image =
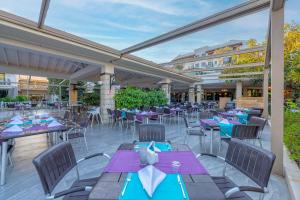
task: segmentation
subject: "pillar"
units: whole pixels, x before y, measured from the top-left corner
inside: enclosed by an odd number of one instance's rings
[[[202,85],[198,84],[196,87],[197,102],[197,103],[201,103],[202,99]]]
[[[164,93],[165,93],[167,100],[167,104],[170,104],[171,100],[171,94],[170,96],[171,89],[171,85],[170,87],[171,80],[169,79],[165,79],[161,81],[161,88]]]
[[[77,103],[77,94],[78,96],[77,91],[76,84],[71,82],[70,81],[69,90],[69,105],[76,105]]]
[[[113,98],[115,94],[115,90],[114,86],[111,86],[111,79],[114,75],[114,70],[115,66],[111,64],[104,65],[106,66],[101,67],[101,73],[100,78],[101,82],[100,97],[100,104],[103,120],[105,122],[109,121],[108,120],[108,116],[107,109],[111,109],[114,110],[115,108],[115,102]]]
[[[242,98],[242,81],[237,81],[236,84],[236,99],[240,98],[241,96]]]
[[[284,56],[284,49],[283,42],[284,34],[283,30],[284,26],[284,7],[276,11],[271,10],[271,149],[274,154],[275,152],[276,158],[275,163],[273,168],[273,172],[278,175],[283,175],[283,143],[284,111]]]
[[[269,105],[268,107],[269,103],[268,91],[269,83],[268,85],[269,81],[269,71],[271,70],[267,69],[264,69],[263,87],[263,99],[264,107],[263,116],[267,119],[268,119],[269,111]]]
[[[185,92],[183,92],[181,98],[181,102],[184,103],[185,101],[185,96],[186,96]]]
[[[195,89],[193,84],[191,87],[190,85],[189,92],[189,102],[193,104],[195,101]]]

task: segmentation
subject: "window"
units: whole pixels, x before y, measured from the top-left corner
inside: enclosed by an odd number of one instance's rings
[[[0,73],[0,81],[4,81],[5,79],[5,74],[4,73]]]
[[[213,67],[213,62],[209,61],[211,62],[208,62],[208,67]]]
[[[196,65],[195,63],[195,68],[199,68],[199,63],[197,63]]]

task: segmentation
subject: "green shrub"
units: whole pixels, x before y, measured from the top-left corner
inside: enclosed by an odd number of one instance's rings
[[[82,96],[81,100],[83,103],[84,104],[88,106],[99,106],[100,102],[100,96],[99,92],[94,92],[92,93],[86,93]]]
[[[1,101],[6,102],[12,102],[15,100],[11,97],[8,96],[3,98],[2,97]]]
[[[293,112],[287,109],[285,112],[284,125],[284,142],[286,146],[290,152],[290,158],[296,161],[299,166],[300,164],[300,112]]]
[[[17,102],[21,102],[28,101],[28,97],[26,96],[18,95],[20,96],[16,96],[15,101]]]
[[[131,87],[127,87],[126,89],[122,89],[118,91],[114,97],[115,102],[116,104],[116,108],[125,108],[130,109],[139,108],[143,106],[145,107],[156,106],[162,105],[167,103],[167,99],[164,93],[160,90],[151,90],[147,91],[139,88]]]

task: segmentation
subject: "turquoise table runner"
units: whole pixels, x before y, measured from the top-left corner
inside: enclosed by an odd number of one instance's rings
[[[171,144],[167,143],[159,142],[155,142],[155,147],[159,148],[162,151],[168,151],[172,150]],[[134,150],[136,151],[141,148],[147,148],[150,143],[148,142],[137,142],[135,146],[134,145]]]
[[[128,184],[124,195],[123,197],[122,194],[123,188],[120,193],[119,200],[165,200],[169,199],[176,200],[184,200],[180,185],[179,184],[177,178],[177,174],[168,174],[166,177],[160,184],[156,189],[151,199],[143,188],[143,187],[140,181],[137,173],[131,173],[131,180]],[[182,185],[186,196],[186,200],[189,200],[188,194],[183,180],[181,176]],[[126,182],[125,181],[124,186],[122,187],[124,187]]]
[[[220,128],[220,136],[223,137],[227,137],[232,135],[232,132],[234,124],[227,124],[221,123],[219,124]]]
[[[25,120],[24,119],[23,124],[17,125],[20,126],[24,126],[33,125],[32,120]],[[40,122],[40,124],[48,124],[52,122],[54,120],[48,120],[50,121],[43,119],[41,119]],[[7,123],[6,124],[5,126],[7,127],[10,127],[14,125]]]
[[[239,122],[243,124],[247,124],[247,122],[248,114],[237,114],[236,117],[237,117]]]

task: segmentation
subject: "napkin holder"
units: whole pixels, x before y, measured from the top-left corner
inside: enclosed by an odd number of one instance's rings
[[[149,148],[149,146],[146,148],[142,148],[139,150],[140,164],[143,165],[153,165],[158,162],[158,154],[154,151]]]

